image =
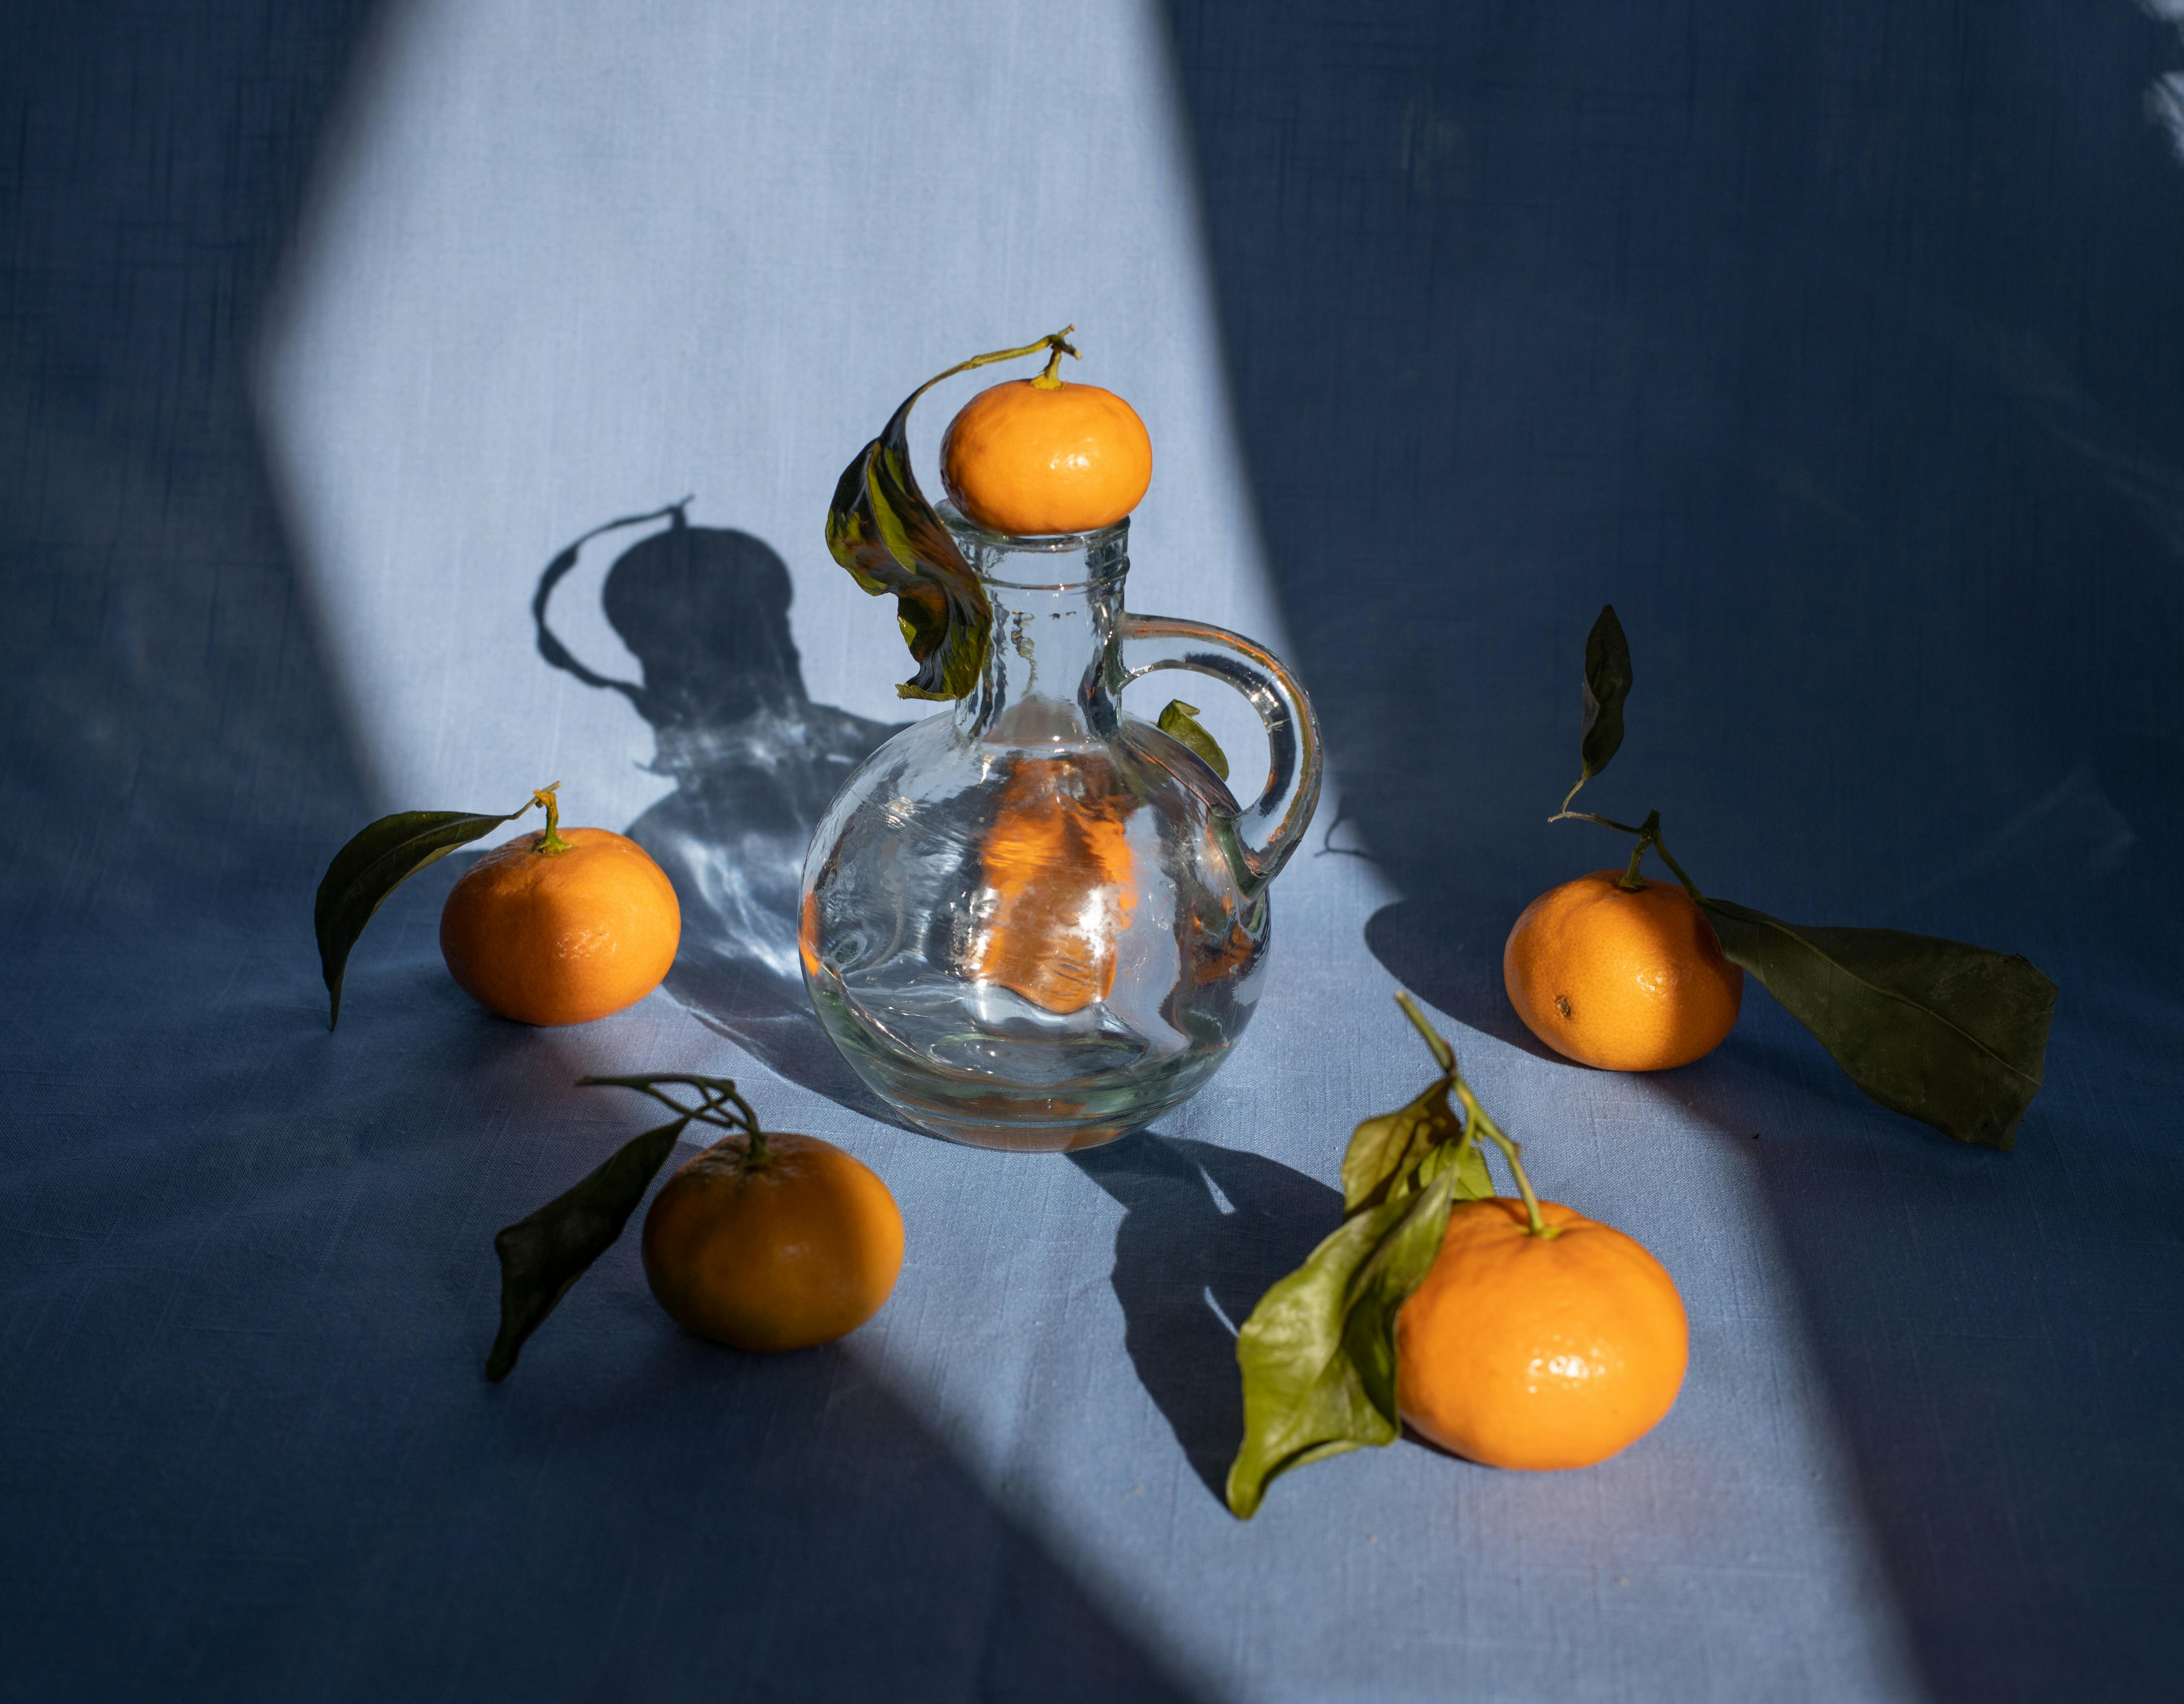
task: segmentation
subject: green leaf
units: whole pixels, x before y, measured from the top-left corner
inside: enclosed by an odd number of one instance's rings
[[[1224,753],[1212,735],[1195,720],[1199,709],[1179,699],[1172,699],[1160,714],[1156,724],[1159,729],[1195,753],[1225,782],[1231,771]]]
[[[1462,1120],[1448,1104],[1449,1079],[1443,1078],[1398,1111],[1362,1121],[1356,1128],[1340,1168],[1346,1215],[1377,1205],[1437,1144],[1457,1140],[1462,1135]],[[1473,1150],[1483,1175],[1484,1160]]]
[[[1374,1410],[1395,1419],[1400,1429],[1395,1327],[1397,1314],[1433,1266],[1445,1239],[1449,1210],[1456,1200],[1466,1198],[1465,1179],[1457,1146],[1440,1148],[1416,1172],[1418,1188],[1390,1202],[1407,1208],[1394,1222],[1352,1281],[1342,1333],[1343,1346]],[[1462,1144],[1475,1155],[1475,1145]]]
[[[315,922],[324,979],[331,997],[330,1028],[337,1023],[346,963],[353,947],[376,910],[401,883],[453,850],[523,815],[534,801],[527,801],[518,810],[502,816],[446,811],[411,811],[387,816],[367,826],[337,851],[319,887],[315,908]]]
[[[1401,1216],[1353,1281],[1342,1334],[1344,1347],[1375,1408],[1396,1416],[1396,1367],[1394,1334],[1396,1316],[1435,1262],[1446,1229],[1448,1208],[1455,1200],[1490,1198],[1494,1190],[1478,1143],[1457,1139],[1430,1147],[1387,1194],[1390,1204],[1412,1203],[1412,1211]]]
[[[1397,1190],[1422,1189],[1437,1179],[1443,1172],[1452,1168],[1456,1174],[1454,1198],[1458,1200],[1493,1199],[1496,1190],[1485,1162],[1484,1148],[1476,1141],[1444,1143],[1428,1150],[1404,1182],[1397,1185]]]
[[[493,1240],[502,1271],[501,1321],[485,1370],[488,1379],[499,1382],[514,1368],[521,1346],[594,1261],[618,1239],[630,1217],[691,1119],[688,1115],[632,1139],[584,1179],[521,1221],[501,1230]]]
[[[1240,1332],[1235,1353],[1243,1375],[1245,1436],[1227,1480],[1227,1502],[1240,1518],[1255,1514],[1272,1479],[1292,1468],[1358,1447],[1385,1445],[1401,1434],[1395,1393],[1394,1319],[1436,1258],[1458,1179],[1459,1168],[1446,1166],[1428,1186],[1355,1214],[1319,1245],[1298,1270],[1277,1283],[1262,1299]]]
[[[1295,1467],[1357,1447],[1384,1445],[1400,1434],[1394,1330],[1396,1316],[1437,1258],[1453,1200],[1491,1197],[1492,1183],[1476,1139],[1493,1121],[1479,1112],[1479,1129],[1468,1132],[1447,1098],[1462,1086],[1452,1054],[1405,996],[1399,996],[1443,1066],[1443,1074],[1408,1106],[1357,1125],[1343,1161],[1346,1222],[1318,1246],[1301,1267],[1267,1291],[1239,1334],[1235,1354],[1243,1376],[1245,1435],[1228,1479],[1228,1501],[1240,1518],[1254,1514],[1271,1479]]]
[[[1624,703],[1632,683],[1632,664],[1627,640],[1612,605],[1604,605],[1586,640],[1581,725],[1581,782],[1602,772],[1620,747],[1624,733]]]
[[[499,1382],[513,1369],[521,1346],[593,1261],[618,1239],[630,1216],[690,1122],[744,1135],[753,1159],[763,1151],[764,1137],[755,1112],[731,1079],[688,1073],[582,1077],[577,1086],[623,1087],[644,1094],[678,1115],[673,1122],[635,1137],[577,1185],[496,1236],[494,1245],[502,1270],[501,1324],[486,1367],[488,1378]],[[692,1107],[676,1099],[670,1089],[694,1090],[699,1104]]]
[[[912,468],[905,433],[913,404],[933,386],[967,370],[1050,349],[1072,353],[1064,331],[1022,348],[983,354],[949,369],[917,387],[900,405],[880,435],[865,447],[841,475],[827,516],[826,532],[829,552],[868,594],[897,597],[899,624],[918,669],[915,677],[896,688],[901,697],[937,700],[959,699],[975,688],[983,673],[990,643],[992,610],[983,587],[946,527],[922,494]]]
[[[1455,1189],[1456,1198],[1460,1200],[1492,1199],[1496,1192],[1485,1161],[1484,1148],[1475,1142],[1452,1150],[1444,1148],[1436,1153],[1453,1153],[1458,1174]]]
[[[1795,926],[1726,900],[1700,898],[1726,955],[1759,979],[1780,1004],[1811,1031],[1861,1090],[1883,1105],[1932,1126],[1959,1141],[2010,1150],[2020,1120],[2040,1088],[2057,987],[2021,955],[1892,930]]]

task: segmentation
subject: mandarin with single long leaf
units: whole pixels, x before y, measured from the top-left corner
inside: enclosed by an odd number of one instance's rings
[[[900,1271],[905,1244],[902,1217],[886,1183],[854,1156],[821,1139],[789,1133],[754,1131],[727,1135],[683,1165],[661,1189],[647,1214],[642,1240],[644,1270],[655,1298],[677,1323],[697,1335],[746,1351],[777,1352],[819,1345],[844,1335],[870,1319],[889,1299]]]
[[[1679,963],[1705,962],[1714,989],[1727,986],[1713,960],[1751,974],[1819,1041],[1858,1088],[1877,1103],[1932,1126],[1953,1139],[2006,1151],[2043,1081],[2046,1049],[2058,988],[2022,955],[1895,929],[1797,925],[1703,891],[1668,851],[1658,810],[1636,826],[1569,809],[1574,787],[1553,820],[1586,821],[1636,838],[1630,866],[1617,887],[1627,894],[1647,888],[1638,874],[1646,850],[1655,849],[1680,883],[1691,915],[1668,899]],[[1634,679],[1627,641],[1612,606],[1602,609],[1586,642],[1579,788],[1607,767],[1622,743],[1624,704]],[[1578,997],[1532,976],[1526,966],[1552,953],[1535,943],[1518,952],[1518,936],[1543,934],[1537,904],[1513,930],[1504,973],[1513,1005],[1535,1034],[1568,1054]],[[1666,1005],[1690,1016],[1691,1034],[1703,1038],[1709,1001],[1680,991]],[[1620,1028],[1673,1035],[1678,1024],[1662,1025],[1643,1000]],[[1680,944],[1696,939],[1696,961]],[[1655,1068],[1638,1061],[1618,1068]]]
[[[1507,995],[1518,1017],[1540,1039],[1564,1056],[1585,1064],[1615,1071],[1655,1071],[1687,1065],[1711,1051],[1727,1036],[1740,1013],[1743,972],[1727,960],[1706,916],[1679,886],[1604,869],[1559,885],[1535,899],[1518,917],[1504,945],[1504,980]]]
[[[989,599],[950,532],[923,495],[911,461],[908,421],[917,400],[937,384],[963,371],[1049,350],[1058,363],[1072,326],[1029,345],[980,354],[950,367],[922,383],[900,404],[878,436],[863,448],[841,474],[827,516],[826,536],[830,554],[869,595],[894,595],[900,628],[918,667],[913,678],[897,686],[899,696],[933,700],[959,699],[971,692],[982,676],[989,648],[992,612]]]
[[[980,393],[959,411],[946,431],[941,450],[944,485],[963,513],[983,526],[1007,535],[1057,535],[1089,532],[1113,525],[1133,511],[1148,490],[1153,466],[1150,439],[1142,421],[1127,401],[1100,387],[1062,381],[1057,373],[1063,347],[1056,347],[1045,371],[1034,378],[998,384]]]
[[[680,937],[680,909],[671,882],[643,849],[624,836],[596,827],[560,830],[554,794],[542,791],[549,818],[545,830],[519,838],[485,855],[455,883],[443,905],[439,937],[443,956],[455,983],[480,1004],[499,1015],[538,1026],[560,1026],[589,1022],[633,1005],[659,985],[673,963]]]
[[[727,1134],[683,1166],[660,1192],[645,1221],[643,1256],[649,1282],[669,1315],[694,1333],[749,1350],[778,1350],[816,1345],[854,1329],[885,1303],[900,1271],[905,1244],[900,1215],[885,1183],[855,1158],[819,1139],[766,1130],[733,1080],[695,1074],[648,1074],[579,1078],[579,1085],[634,1089],[676,1115],[667,1122],[631,1139],[588,1176],[493,1239],[502,1274],[500,1326],[485,1369],[494,1382],[511,1373],[524,1345],[593,1262],[616,1243],[655,1177],[693,1122]]]

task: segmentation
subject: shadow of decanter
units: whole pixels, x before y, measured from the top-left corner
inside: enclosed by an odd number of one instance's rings
[[[793,581],[779,554],[752,534],[688,524],[687,499],[659,510],[611,521],[573,541],[543,571],[532,603],[538,647],[546,661],[592,686],[621,693],[654,730],[657,747],[649,769],[676,782],[676,790],[640,815],[626,830],[671,877],[682,911],[682,942],[666,984],[670,994],[705,1023],[781,1076],[876,1120],[900,1122],[848,1069],[812,1013],[802,978],[797,945],[800,880],[805,849],[820,818],[854,768],[903,725],[877,722],[810,699],[789,627]],[[581,662],[548,625],[549,602],[588,541],[606,532],[662,520],[668,524],[627,549],[607,571],[601,594],[606,619],[642,668],[641,682],[609,678]]]
[[[1244,1434],[1240,1377],[1234,1357],[1235,1330],[1272,1284],[1297,1267],[1341,1217],[1341,1198],[1336,1191],[1284,1165],[1253,1153],[1142,1131],[1106,1146],[1067,1156],[1126,1210],[1117,1233],[1112,1284],[1125,1318],[1125,1347],[1141,1383],[1171,1427],[1191,1467],[1217,1501],[1223,1499],[1227,1473]]]

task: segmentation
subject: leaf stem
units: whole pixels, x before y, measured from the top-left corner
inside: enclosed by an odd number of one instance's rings
[[[556,791],[560,784],[558,781],[534,791],[532,803],[542,805],[546,812],[546,827],[534,851],[542,855],[556,855],[573,849],[572,844],[563,838],[558,830],[559,814]]]
[[[1656,844],[1660,813],[1655,810],[1651,812],[1638,833],[1638,838],[1633,850],[1629,866],[1624,876],[1616,883],[1618,888],[1627,892],[1641,892],[1647,885],[1639,872],[1646,848]]]
[[[1639,835],[1646,832],[1643,826],[1625,824],[1594,813],[1563,810],[1547,820],[1552,822],[1565,820],[1574,820],[1591,822],[1632,835]]]
[[[985,365],[1032,355],[1050,349],[1053,352],[1047,371],[1050,373],[1057,367],[1061,352],[1078,357],[1078,352],[1066,339],[1074,329],[1073,324],[1024,346],[983,354],[960,362],[928,379],[911,393],[898,408],[890,428],[905,419],[915,404],[931,388],[952,376]],[[1061,382],[1057,377],[1042,388],[1057,388]],[[1041,386],[1044,375],[1029,381]],[[880,587],[868,586],[866,589],[877,592]],[[850,562],[837,555],[847,567]]]
[[[1420,1009],[1407,992],[1399,990],[1395,996],[1396,1002],[1425,1039],[1444,1073],[1453,1077],[1457,1069],[1455,1056],[1448,1044],[1433,1029]]]
[[[928,389],[948,378],[984,365],[1036,354],[1045,349],[1052,351],[1049,365],[1042,378],[1054,373],[1064,352],[1076,357],[1078,352],[1066,340],[1074,329],[1073,324],[1024,346],[980,354],[962,361],[930,379],[912,395],[911,402]],[[1061,381],[1057,378],[1045,388],[1057,387]],[[1040,383],[1039,377],[1031,382]]]
[[[1548,821],[1574,820],[1587,821],[1641,838],[1625,876],[1618,880],[1618,886],[1633,892],[1646,884],[1637,877],[1639,862],[1649,844],[1660,856],[1694,903],[1702,903],[1705,896],[1669,852],[1660,833],[1658,810],[1650,812],[1645,823],[1635,827],[1594,814],[1564,810]]]
[[[733,1099],[742,1115],[731,1128],[740,1128],[746,1139],[744,1162],[746,1168],[767,1167],[772,1161],[766,1134],[749,1105],[735,1090],[731,1082],[725,1085],[725,1095],[717,1090],[708,1091],[708,1108],[724,1111],[724,1100]]]
[[[765,1135],[754,1111],[731,1079],[681,1074],[644,1074],[627,1076],[587,1076],[577,1079],[577,1086],[615,1086],[632,1089],[650,1097],[684,1118],[746,1135],[750,1140],[750,1157],[761,1161],[766,1158]],[[660,1085],[694,1089],[699,1093],[700,1105],[695,1108],[687,1106],[665,1092]]]
[[[1482,1133],[1499,1146],[1508,1163],[1526,1206],[1530,1235],[1547,1238],[1557,1236],[1560,1231],[1546,1224],[1535,1193],[1521,1163],[1519,1144],[1505,1134],[1485,1111],[1458,1071],[1452,1049],[1431,1027],[1413,999],[1405,991],[1398,991],[1394,999],[1427,1041],[1442,1070],[1446,1084],[1462,1101],[1467,1115],[1463,1132],[1457,1143],[1459,1161],[1462,1148]]]
[[[1654,848],[1695,904],[1702,902],[1704,896],[1693,882],[1673,857],[1661,838],[1657,827],[1652,838]]]
[[[1535,1194],[1521,1162],[1521,1145],[1507,1135],[1485,1111],[1467,1083],[1458,1078],[1451,1084],[1467,1111],[1467,1139],[1474,1132],[1484,1134],[1500,1148],[1513,1175],[1526,1210],[1529,1235],[1548,1239],[1561,1234],[1559,1229],[1546,1223]]]

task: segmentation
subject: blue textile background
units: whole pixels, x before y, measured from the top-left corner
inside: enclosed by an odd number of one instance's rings
[[[1568,764],[1568,680],[1591,612],[1615,601],[1637,659],[1628,743],[1591,807],[1630,821],[1658,805],[1677,853],[1708,890],[1805,921],[1880,923],[2022,949],[2064,989],[2049,1083],[2012,1161],[1986,1168],[1921,1141],[1767,1145],[1758,1162],[1925,1681],[1944,1696],[2149,1695],[2174,1636],[2162,1625],[2184,1400],[2178,1334],[2165,1323],[2184,1212],[2176,1080],[2184,957],[2184,715],[2172,688],[2184,643],[2184,173],[2154,86],[2181,50],[2150,8],[2009,3],[1414,8],[1227,7],[1176,6],[1240,417],[1298,656],[1327,718],[1351,820],[1403,895],[1368,927],[1387,967],[1464,1021],[1520,1041],[1498,987],[1499,932],[1551,870],[1615,860],[1544,825]],[[1765,1082],[1816,1087],[1810,1049],[1745,1032],[1692,1110],[1728,1132],[1771,1131]]]
[[[331,1038],[304,919],[326,856],[375,807],[250,403],[251,350],[333,100],[376,19],[365,4],[10,7],[0,61],[0,567],[5,573],[0,1016],[0,1695],[14,1697],[1876,1698],[2148,1698],[2184,1657],[2170,1599],[2184,1563],[2184,175],[2158,96],[2184,48],[2158,5],[2041,3],[1173,4],[1167,12],[1234,404],[1279,610],[1334,754],[1340,827],[1283,879],[1276,983],[1233,1069],[1161,1131],[1072,1161],[970,1154],[873,1122],[665,996],[581,1032],[523,1032],[474,1011],[439,972],[432,924],[445,866],[382,914]],[[1384,998],[1401,982],[1445,1014],[1479,1083],[1570,1201],[1641,1235],[1678,1276],[1694,1320],[1693,1374],[1670,1421],[1623,1457],[1580,1475],[1497,1475],[1405,1444],[1299,1473],[1240,1527],[1213,1494],[1239,1423],[1226,1328],[1334,1222],[1334,1167],[1350,1122],[1413,1092],[1420,1060]],[[2047,1085],[2009,1157],[1961,1150],[1865,1103],[1763,994],[1712,1059],[1656,1079],[1612,1078],[1548,1059],[1509,1020],[1494,967],[1510,917],[1535,891],[1613,854],[1547,814],[1568,782],[1582,635],[1613,599],[1637,653],[1629,744],[1589,797],[1615,815],[1660,807],[1680,856],[1708,888],[1791,917],[1945,933],[2026,952],[2063,987]],[[476,1376],[495,1315],[489,1239],[640,1125],[572,1078],[639,1065],[733,1071],[878,1167],[904,1204],[911,1253],[895,1300],[843,1345],[760,1362],[682,1339],[652,1306],[628,1248],[600,1262],[499,1389]]]

